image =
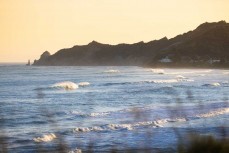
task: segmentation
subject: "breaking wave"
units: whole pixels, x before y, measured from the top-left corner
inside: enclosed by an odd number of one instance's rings
[[[69,81],[67,81],[63,82],[57,83],[51,86],[52,88],[56,88],[59,89],[57,88],[68,90],[73,90],[78,89],[79,86],[78,85],[74,83]]]
[[[115,124],[109,124],[100,126],[86,127],[75,127],[77,128],[73,129],[73,132],[86,132],[97,131],[101,131],[120,130],[133,130],[140,127],[152,127],[154,128],[163,127],[165,124],[170,123],[186,122],[192,120],[200,119],[204,118],[208,118],[217,116],[229,113],[229,108],[219,108],[221,109],[216,109],[209,112],[203,113],[197,115],[184,117],[170,118],[160,119],[152,121],[148,121],[133,123]]]
[[[104,73],[119,73],[120,71],[119,70],[115,70],[111,69],[111,70],[104,71]]]
[[[108,83],[104,84],[105,86],[116,85],[124,85],[135,84],[150,83],[163,84],[163,83],[167,84],[171,83],[186,82],[192,82],[195,80],[185,78],[181,79],[182,78],[178,78],[174,79],[169,79],[159,80],[161,79],[155,80],[140,81],[138,82],[130,82],[114,83]]]
[[[34,138],[33,141],[38,142],[49,142],[57,138],[55,134],[51,133],[50,134],[44,135],[41,137]]]
[[[151,83],[176,83],[180,81],[177,79],[170,79],[168,80],[154,80],[146,81],[144,82]]]
[[[181,75],[177,75],[176,78],[179,79],[185,79],[187,78]]]
[[[202,86],[210,87],[210,86],[214,87],[221,86],[221,84],[217,82],[213,83],[205,84]]]
[[[100,113],[90,113],[88,116],[92,117],[105,116],[110,114],[110,112],[102,112]]]
[[[78,87],[82,87],[89,86],[91,84],[88,82],[81,82],[77,84],[73,82],[69,81],[66,81],[62,82],[56,83],[48,87],[41,88],[37,88],[34,90],[42,90],[55,89],[59,89],[70,90],[74,90],[80,88]]]
[[[179,72],[169,72],[164,74],[173,75],[186,74],[197,74],[202,73],[200,74],[205,73],[209,73],[213,71],[214,70],[204,70],[200,71],[185,71],[181,72],[183,71]]]
[[[228,75],[229,75],[229,72],[223,72],[223,74]]]
[[[97,131],[101,131],[105,130],[101,127],[96,126],[92,127],[78,127],[74,129],[73,128],[73,132],[84,132]]]
[[[148,71],[158,74],[165,74],[165,71],[162,69],[152,69],[148,70]]]
[[[172,83],[185,82],[193,82],[194,80],[183,78],[178,78],[176,79],[159,80],[154,80],[146,81],[144,82],[151,83]]]
[[[99,117],[108,115],[112,112],[98,112],[88,113],[88,114],[76,111],[71,111],[70,113],[74,115],[85,117]]]
[[[85,86],[89,86],[91,84],[88,82],[81,82],[77,84],[79,85],[77,86],[81,86],[81,87]]]
[[[218,109],[210,112],[197,115],[196,116],[196,117],[203,118],[207,118],[216,116],[221,115],[228,113],[229,113],[229,108],[220,108],[222,109]]]
[[[152,127],[154,128],[159,127],[163,127],[163,124],[170,122],[183,122],[187,120],[183,118],[178,118],[176,119],[162,119],[154,121],[150,121],[140,122],[128,124],[110,124],[102,126],[86,127],[78,127],[74,129],[73,128],[73,132],[86,132],[97,131],[101,131],[118,130],[132,130],[139,127]]]

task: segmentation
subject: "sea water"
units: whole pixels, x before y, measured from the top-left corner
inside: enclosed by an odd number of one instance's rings
[[[123,150],[130,149],[166,149],[173,151],[177,149],[176,146],[178,139],[174,129],[178,129],[181,134],[186,135],[194,131],[200,134],[209,134],[215,136],[220,136],[219,132],[219,128],[223,126],[228,132],[229,124],[229,70],[209,69],[157,69],[137,67],[80,67],[76,66],[60,67],[57,66],[49,67],[26,66],[18,64],[0,64],[0,102],[1,136],[5,136],[8,146],[9,152],[34,152],[39,144],[51,149],[59,142],[60,138],[68,147],[69,151],[78,148],[85,151],[91,144],[94,152],[100,152],[107,151],[113,149]]]

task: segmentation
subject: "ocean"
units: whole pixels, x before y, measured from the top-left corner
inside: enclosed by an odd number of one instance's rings
[[[137,67],[111,67],[106,66],[96,67],[65,66],[59,67],[58,66],[48,67],[26,66],[18,64],[0,64],[0,111],[1,127],[0,135],[6,139],[9,152],[16,153],[27,153],[36,152],[36,149],[42,146],[50,151],[61,142],[65,144],[70,152],[77,148],[83,151],[89,148],[96,152],[103,152],[115,149],[120,151],[145,149],[154,150],[167,150],[172,152],[176,151],[179,139],[177,130],[183,137],[193,132],[205,135],[212,135],[220,138],[220,128],[224,127],[229,133],[229,70],[217,69],[156,69]]]

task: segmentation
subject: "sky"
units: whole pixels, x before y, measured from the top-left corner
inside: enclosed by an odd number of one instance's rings
[[[165,37],[171,38],[188,31],[193,30],[202,23],[207,22],[217,22],[221,20],[229,21],[229,0],[0,0],[0,62],[25,62],[29,59],[32,61],[39,58],[42,53],[47,50],[52,54],[63,48],[69,48],[75,45],[84,45],[94,40],[99,42],[108,44],[129,43],[135,43],[141,41],[147,42],[153,40]]]

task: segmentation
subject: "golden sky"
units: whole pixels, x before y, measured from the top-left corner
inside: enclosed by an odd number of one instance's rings
[[[53,53],[62,48],[68,48],[77,45],[87,44],[93,40],[104,43],[114,44],[123,43],[133,43],[141,41],[147,42],[155,39],[159,39],[165,36],[170,38],[193,29],[203,22],[214,22],[222,20],[229,21],[229,0],[0,0],[0,62],[25,62],[29,59],[33,60],[38,59],[41,53],[47,50]]]

